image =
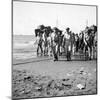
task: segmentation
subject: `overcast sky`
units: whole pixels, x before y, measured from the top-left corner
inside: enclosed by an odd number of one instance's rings
[[[70,27],[71,30],[76,33],[80,32],[80,30],[82,30],[86,27],[86,23],[89,26],[93,24],[97,25],[96,24],[96,7],[94,6],[87,6],[71,5],[54,4],[41,3],[23,2],[13,1],[13,31],[14,33],[12,34],[23,34],[27,35],[30,34],[34,34],[34,29],[37,28],[38,25],[43,24],[48,26],[49,24],[52,28],[53,27],[57,25],[58,25],[59,28],[64,29],[67,27]]]

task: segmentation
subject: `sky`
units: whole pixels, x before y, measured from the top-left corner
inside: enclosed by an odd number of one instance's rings
[[[96,7],[94,6],[89,6],[71,5],[55,4],[43,3],[29,2],[25,2],[13,1],[13,34],[20,35],[29,35],[34,34],[34,29],[38,27],[38,26],[42,24],[46,26],[51,26],[52,28],[56,26],[62,30],[65,30],[66,27],[70,27],[70,30],[76,33],[78,33],[86,27],[86,25],[90,26],[94,24],[95,26],[96,24]]]

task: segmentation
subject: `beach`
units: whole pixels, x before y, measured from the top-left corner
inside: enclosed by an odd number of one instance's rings
[[[59,57],[59,60],[55,62],[53,61],[53,57],[47,57],[49,56],[41,57],[43,56],[37,57],[36,54],[36,46],[34,41],[35,41],[34,37],[30,36],[20,36],[20,40],[17,35],[17,37],[18,38],[14,39],[13,52],[12,72],[12,90],[13,94],[12,95],[13,99],[24,98],[34,98],[45,97],[64,96],[85,95],[97,94],[97,76],[96,78],[97,70],[97,61],[95,60],[85,61],[78,58],[76,61],[74,57],[72,60],[73,61],[66,61],[68,60],[64,57]]]
[[[83,95],[96,94],[97,92],[97,88],[96,71],[96,61],[86,61],[88,62],[80,61],[75,61],[67,62],[66,60],[55,62],[52,61],[52,58],[51,60],[47,60],[35,62],[25,63],[23,64],[13,65],[13,98],[33,98],[44,97],[61,96],[66,96]]]

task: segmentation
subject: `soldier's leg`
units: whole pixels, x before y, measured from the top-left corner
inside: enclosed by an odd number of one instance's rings
[[[67,55],[66,53],[67,57],[67,60],[70,61],[71,59],[71,44],[69,42],[66,47],[67,53],[66,51]]]
[[[67,59],[69,62],[70,58],[70,54],[69,45],[67,48]]]
[[[42,56],[43,52],[42,44],[40,46],[41,54]]]
[[[90,55],[89,60],[93,59],[92,58],[92,47],[90,47]]]
[[[58,54],[60,57],[61,53],[61,45],[58,45]]]
[[[37,57],[39,54],[39,45],[38,43],[37,50]]]
[[[54,61],[57,61],[58,59],[57,53],[56,50],[56,46],[53,46],[53,53]]]
[[[56,45],[56,58],[58,61],[58,45]]]
[[[68,61],[68,45],[65,45],[65,54]]]
[[[69,53],[69,60],[71,60],[72,50],[72,48],[70,44],[69,45],[69,49],[68,47],[69,51],[68,49]]]
[[[89,48],[86,44],[85,51],[85,60],[88,60],[89,58]]]
[[[52,45],[52,50],[53,56],[53,60],[55,60],[55,49],[54,51],[55,47],[53,46]]]
[[[50,50],[50,56],[53,56],[53,45],[51,43]]]

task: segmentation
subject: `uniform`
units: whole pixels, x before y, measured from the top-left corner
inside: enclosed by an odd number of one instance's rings
[[[64,38],[64,42],[65,52],[67,59],[67,60],[71,60],[71,38],[70,34],[69,34],[66,32],[65,31]]]
[[[36,41],[37,43],[37,56],[39,53],[39,48],[41,51],[41,56],[43,52],[42,45],[43,41],[42,37],[38,36],[37,37]]]
[[[59,60],[58,59],[58,35],[57,34],[53,32],[51,35],[51,41],[52,49],[54,60],[55,61]]]

